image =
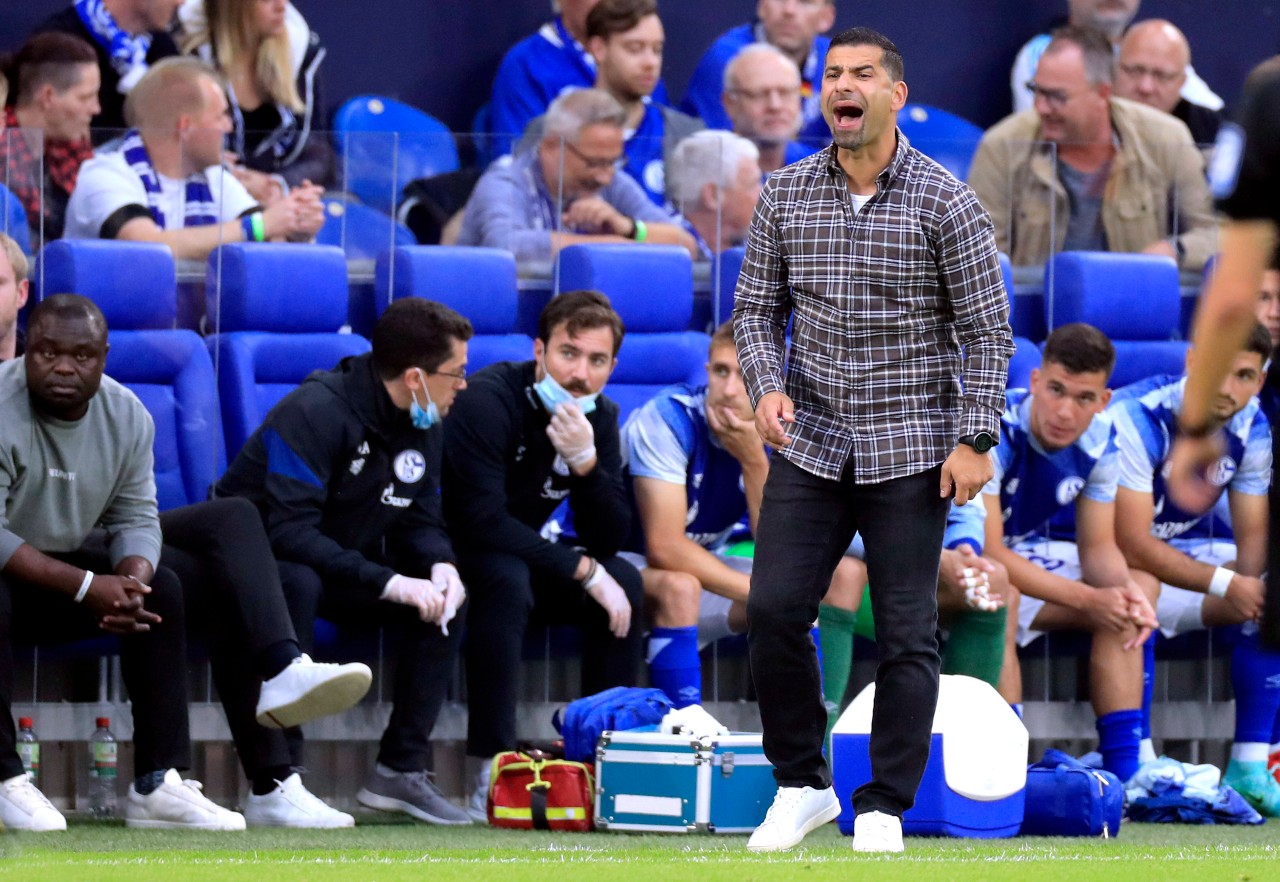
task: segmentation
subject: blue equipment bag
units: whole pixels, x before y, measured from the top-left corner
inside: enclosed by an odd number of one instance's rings
[[[579,762],[594,762],[598,738],[605,730],[620,731],[658,724],[666,713],[674,709],[671,700],[659,689],[631,687],[616,687],[573,701],[564,709],[563,718],[558,710],[553,717],[553,724],[564,740],[565,760]]]
[[[1090,767],[1062,751],[1047,749],[1042,760],[1028,767],[1024,818],[1019,835],[1054,836],[1098,836],[1112,839],[1118,835],[1123,811],[1124,789],[1118,778],[1110,772]]]

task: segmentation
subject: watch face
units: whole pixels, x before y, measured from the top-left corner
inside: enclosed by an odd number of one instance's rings
[[[984,433],[978,433],[975,437],[973,446],[976,451],[980,453],[987,453],[994,445],[994,441],[991,435]]]

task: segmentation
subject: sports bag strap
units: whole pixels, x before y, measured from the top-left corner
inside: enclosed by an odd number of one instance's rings
[[[551,827],[547,815],[547,796],[551,783],[541,778],[541,771],[547,760],[546,756],[539,751],[532,751],[530,767],[535,779],[525,787],[529,793],[531,820],[533,829],[538,830],[550,831]]]

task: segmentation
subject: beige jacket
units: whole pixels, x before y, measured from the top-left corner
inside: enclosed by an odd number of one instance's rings
[[[1109,249],[1118,252],[1138,252],[1160,239],[1176,238],[1181,268],[1198,272],[1216,249],[1217,229],[1201,156],[1185,124],[1170,115],[1138,103],[1119,98],[1111,98],[1111,118],[1119,149],[1112,166],[1103,200],[1102,216]],[[1053,145],[1038,141],[1039,119],[1033,110],[1010,115],[985,133],[971,167],[968,182],[995,222],[998,247],[1017,265],[1037,265],[1062,248],[1068,227],[1069,197],[1056,172]]]

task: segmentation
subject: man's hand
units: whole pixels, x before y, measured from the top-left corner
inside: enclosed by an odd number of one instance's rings
[[[442,594],[444,599],[444,609],[440,617],[439,622],[442,631],[447,637],[448,633],[447,626],[455,617],[466,596],[465,588],[456,567],[452,563],[442,562],[433,565],[431,569],[431,581]]]
[[[132,577],[106,574],[95,574],[82,601],[99,620],[99,625],[104,631],[121,636],[149,631],[151,625],[161,623],[161,617],[144,609],[144,597],[151,591],[150,587]]]
[[[384,588],[381,599],[410,606],[417,608],[421,619],[426,622],[438,622],[445,608],[444,595],[431,580],[413,578],[397,574],[390,579]]]
[[[268,239],[286,239],[292,241],[307,241],[314,237],[324,222],[324,206],[320,199],[323,189],[308,182],[304,182],[287,194],[266,207],[263,213],[264,232]]]
[[[242,164],[238,155],[230,151],[224,151],[223,158],[224,164],[257,202],[264,206],[268,206],[284,196],[284,189],[275,177],[256,170],[250,169]]]
[[[594,428],[576,403],[566,402],[556,406],[546,430],[548,437],[556,451],[570,468],[585,465],[595,459],[596,451],[594,444]]]
[[[998,610],[1005,605],[1005,599],[997,593],[990,593],[990,574],[995,571],[995,564],[978,554],[969,543],[962,543],[954,550],[943,550],[939,577],[945,589],[958,596],[963,596],[965,604],[972,609],[987,612]]]
[[[1085,587],[1086,604],[1083,610],[1090,619],[1113,631],[1121,632],[1136,628],[1136,636],[1124,642],[1123,649],[1130,650],[1140,647],[1158,624],[1155,614],[1147,597],[1138,585],[1131,581],[1122,586],[1094,588]]]
[[[1260,619],[1265,601],[1265,583],[1260,579],[1236,573],[1232,578],[1224,599],[1247,620],[1255,621]]]
[[[1209,475],[1224,452],[1223,442],[1219,433],[1203,438],[1191,438],[1179,435],[1175,439],[1168,460],[1167,486],[1169,495],[1173,502],[1185,511],[1197,514],[1207,512],[1221,495],[1221,487],[1210,482]]]
[[[725,449],[740,463],[744,463],[763,458],[764,447],[754,421],[744,419],[727,406],[706,408],[706,417],[708,426]]]
[[[790,445],[792,439],[784,430],[785,425],[795,423],[794,404],[788,396],[781,392],[773,391],[762,396],[755,410],[755,425],[758,433],[765,443],[777,449]]]
[[[982,488],[994,476],[994,467],[989,453],[979,453],[967,444],[958,444],[956,448],[947,458],[942,465],[940,486],[940,494],[944,499],[954,494],[954,504],[963,505],[980,493]]]
[[[609,629],[614,636],[620,639],[627,635],[630,629],[632,609],[623,589],[601,564],[597,564],[598,568],[589,586],[585,589],[588,595],[603,607],[609,618]]]
[[[603,198],[599,196],[591,196],[575,200],[566,209],[563,214],[564,227],[585,233],[616,235],[625,238],[630,237],[633,231],[633,221],[615,208]]]

